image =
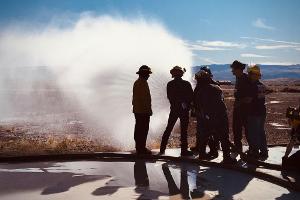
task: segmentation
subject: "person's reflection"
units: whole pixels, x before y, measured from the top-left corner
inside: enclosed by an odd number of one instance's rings
[[[179,190],[172,176],[167,163],[165,163],[162,165],[162,169],[168,184],[169,191],[169,195],[172,197],[180,195],[182,199],[190,199],[190,197],[189,193],[190,193],[189,189],[188,180],[187,171],[184,167],[182,168],[181,169],[181,177],[180,184],[180,188]]]
[[[140,199],[159,199],[159,197],[166,194],[159,191],[149,189],[149,180],[147,172],[146,164],[144,160],[139,160],[135,162],[134,167],[134,172],[135,184],[136,186],[135,191],[141,195],[137,198]]]
[[[149,187],[149,180],[146,167],[145,161],[141,160],[139,160],[135,162],[134,167],[134,171],[135,185],[138,187]]]

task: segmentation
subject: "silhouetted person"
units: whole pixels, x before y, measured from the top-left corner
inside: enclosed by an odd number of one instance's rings
[[[189,112],[192,100],[193,92],[191,84],[187,81],[183,80],[182,77],[185,71],[185,69],[178,66],[174,66],[170,71],[171,74],[174,79],[167,84],[167,96],[169,100],[170,104],[170,112],[167,126],[165,131],[162,137],[162,140],[160,148],[160,154],[164,154],[165,152],[169,137],[171,133],[178,118],[180,119],[181,135],[181,155],[186,157],[193,154],[187,150],[188,146],[187,137],[187,132],[189,120]]]
[[[231,159],[230,154],[230,149],[229,132],[227,110],[224,100],[222,91],[219,86],[211,84],[211,76],[205,70],[201,70],[196,73],[195,77],[197,81],[197,85],[194,92],[194,104],[196,111],[197,120],[197,124],[201,123],[201,130],[196,132],[200,132],[199,139],[199,159],[207,159],[209,158],[206,153],[206,146],[209,138],[212,134],[216,140],[221,141],[222,150],[223,152],[223,163],[233,163],[237,160]],[[199,128],[199,126],[196,127]]]
[[[135,82],[133,88],[133,99],[132,97],[133,112],[135,116],[136,121],[135,125],[134,136],[136,149],[136,153],[139,154],[151,154],[151,151],[146,148],[146,141],[149,129],[150,116],[152,115],[151,100],[151,96],[149,88],[147,81],[150,76],[151,72],[151,70],[148,66],[144,65],[140,67],[138,72],[135,73],[139,75],[139,77]]]
[[[208,137],[208,145],[210,150],[209,155],[211,158],[215,158],[218,157],[219,142],[217,138],[212,135]],[[203,119],[202,120],[198,114],[197,121],[197,125],[196,142],[196,146],[191,148],[192,151],[199,151],[200,137],[202,131]],[[208,73],[210,77],[210,84],[217,85],[219,86],[220,85],[217,81],[213,80],[213,75],[209,67],[210,66],[203,66],[199,69]]]
[[[261,78],[261,73],[260,68],[257,64],[253,66],[249,66],[247,70],[249,78],[251,82],[251,89],[249,92],[251,96],[251,100],[249,106],[249,110],[247,120],[248,137],[249,141],[249,147],[248,156],[253,157],[251,158],[265,160],[268,158],[268,150],[265,131],[266,109],[265,103],[266,87],[263,83],[258,80]]]
[[[297,109],[291,108],[290,107],[287,109],[286,116],[288,118],[288,122],[292,129],[291,128],[290,136],[290,140],[286,148],[285,154],[282,158],[282,168],[286,170],[295,170],[299,172],[300,170],[300,150],[296,151],[295,153],[290,156],[289,155],[292,151],[293,148],[295,144],[300,142],[300,105]],[[300,98],[299,100],[299,105],[300,103]]]
[[[231,65],[232,72],[235,77],[236,75],[236,78],[234,96],[235,99],[233,109],[233,122],[232,126],[234,138],[234,144],[237,152],[243,151],[242,150],[242,131],[243,127],[244,127],[246,139],[249,141],[248,137],[247,128],[247,119],[249,107],[249,91],[251,83],[247,75],[248,74],[242,73],[246,66],[247,65],[235,60]]]

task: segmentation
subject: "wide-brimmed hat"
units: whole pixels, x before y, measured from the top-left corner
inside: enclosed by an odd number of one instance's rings
[[[244,70],[246,66],[247,65],[236,60],[230,65],[231,68],[236,69],[240,69]]]
[[[182,76],[186,71],[186,69],[179,66],[174,66],[170,71],[170,72],[172,75],[172,77],[177,76]]]
[[[152,74],[151,68],[146,65],[142,65],[139,69],[138,73],[137,71],[136,74],[145,73]]]

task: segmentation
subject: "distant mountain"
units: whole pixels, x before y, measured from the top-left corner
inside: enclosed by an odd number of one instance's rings
[[[300,79],[300,64],[296,64],[298,65],[259,65],[261,66],[262,76],[263,74],[262,79],[266,80],[270,79],[285,78],[296,79]],[[214,79],[219,80],[235,80],[235,79],[231,72],[230,64],[211,64],[213,65],[208,65],[210,68],[214,76]],[[200,70],[200,66],[193,66],[192,69],[193,74]]]

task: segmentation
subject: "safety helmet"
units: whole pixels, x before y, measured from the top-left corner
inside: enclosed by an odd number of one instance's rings
[[[236,60],[229,66],[234,69],[239,69],[244,70],[246,66],[247,65]]]
[[[170,71],[170,73],[172,76],[173,77],[179,76],[183,76],[183,75],[186,71],[186,69],[178,66],[174,66]]]
[[[259,65],[251,65],[253,66],[249,66],[247,69],[248,74],[254,74],[260,76],[261,76],[261,73]]]
[[[212,73],[209,67],[210,66],[203,66],[199,69],[202,70],[206,71],[211,77],[213,77]]]
[[[198,80],[203,80],[211,78],[211,75],[206,71],[201,69],[201,70],[198,71],[195,75],[195,79]]]
[[[137,71],[136,74],[145,73],[152,74],[151,68],[146,65],[142,65],[139,69],[138,73]]]

